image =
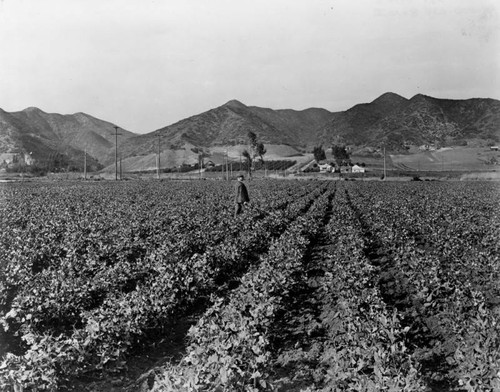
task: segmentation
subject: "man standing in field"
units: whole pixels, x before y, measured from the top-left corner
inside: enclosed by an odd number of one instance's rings
[[[244,176],[240,174],[237,178],[237,181],[235,185],[235,217],[242,212],[243,206],[245,204],[249,202],[249,198],[247,189],[244,183],[243,184]]]

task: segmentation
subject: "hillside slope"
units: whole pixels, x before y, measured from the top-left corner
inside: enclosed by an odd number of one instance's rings
[[[248,106],[236,100],[231,100],[223,105],[164,127],[150,133],[140,135],[120,129],[119,156],[138,169],[144,161],[153,166],[158,149],[167,157],[162,162],[174,165],[196,161],[199,148],[210,154],[217,150],[239,155],[247,142],[247,133],[252,130],[265,145],[286,146],[299,152],[310,152],[314,146],[322,145],[326,148],[334,144],[346,144],[355,148],[375,151],[382,146],[395,153],[406,153],[410,146],[432,145],[437,146],[485,146],[500,143],[500,100],[477,98],[463,100],[440,99],[419,94],[409,99],[393,93],[386,93],[371,102],[359,104],[345,111],[333,112],[320,108],[311,108],[303,110],[280,109],[276,110],[254,106]],[[115,148],[114,125],[83,113],[77,113],[72,115],[48,114],[36,108],[29,108],[19,112],[8,113],[0,109],[0,153],[32,153],[34,159],[40,161],[49,160],[56,154],[65,154],[81,161],[84,149],[104,166],[114,163]]]
[[[260,140],[267,144],[293,144],[294,140],[289,134],[255,113],[252,109],[237,101],[233,100],[219,107],[183,120],[148,134],[137,136],[124,142],[121,147],[123,155],[127,157],[135,155],[146,155],[157,150],[160,137],[161,149],[171,149],[182,148],[186,145],[208,148],[216,146],[227,145],[245,144],[248,131],[252,131],[259,135]]]
[[[63,154],[68,155],[70,159],[76,159],[80,160],[86,150],[89,155],[102,163],[109,161],[110,150],[115,148],[114,124],[101,120],[84,113],[78,113],[71,115],[64,115],[44,112],[37,108],[31,107],[21,111],[8,113],[0,109],[0,153],[13,153],[26,154],[32,153],[32,157],[39,162],[44,162],[56,154]],[[121,140],[129,138],[135,135],[134,133],[121,129],[119,131]]]
[[[383,95],[371,103],[358,105],[338,115],[321,130],[321,136],[325,139],[339,140],[345,144],[379,146],[383,144],[393,151],[403,150],[406,145],[423,145],[427,144],[448,145],[464,145],[473,140],[481,140],[484,145],[500,141],[500,101],[491,99],[485,99],[451,100],[434,98],[419,94],[407,100],[394,94],[387,93]]]

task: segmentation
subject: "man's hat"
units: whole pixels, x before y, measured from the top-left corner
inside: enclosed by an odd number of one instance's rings
[[[244,175],[242,174],[241,174],[237,176],[237,178],[241,178],[244,179]]]

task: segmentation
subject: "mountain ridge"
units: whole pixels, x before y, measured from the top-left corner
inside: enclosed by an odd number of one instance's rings
[[[12,112],[0,111],[0,153],[14,153],[25,154],[30,153],[36,161],[43,162],[58,154],[75,156],[84,154],[85,149],[90,156],[104,164],[109,160],[109,150],[113,148],[115,144],[113,135],[114,127],[112,123],[99,119],[83,112],[67,115],[56,113],[48,113],[36,107],[29,107],[20,111]],[[132,132],[120,128],[121,138],[128,138],[136,135]]]
[[[383,144],[389,151],[404,152],[409,145],[461,145],[472,143],[490,144],[500,142],[500,101],[490,98],[471,98],[463,100],[436,98],[419,93],[409,99],[388,91],[370,102],[357,104],[346,110],[333,112],[323,108],[312,107],[300,110],[288,109],[275,109],[247,105],[236,99],[231,99],[222,105],[145,134],[137,134],[120,128],[119,144],[120,156],[125,159],[155,155],[159,147],[161,151],[209,149],[246,144],[248,131],[255,132],[261,142],[271,145],[287,145],[299,151],[310,151],[314,146],[321,145],[343,144],[358,147],[379,147]],[[33,158],[40,161],[47,160],[47,156],[55,153],[70,154],[80,160],[84,150],[104,166],[114,161],[115,147],[114,124],[82,112],[70,114],[47,113],[36,107],[29,107],[17,112],[6,112],[0,108],[0,153],[18,152],[23,153],[33,152]]]

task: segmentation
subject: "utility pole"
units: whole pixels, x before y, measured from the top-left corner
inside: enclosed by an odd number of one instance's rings
[[[115,132],[115,180],[118,180],[118,135],[122,135],[118,133],[119,126],[114,126]]]
[[[157,179],[160,179],[160,149],[161,139],[161,135],[162,134],[158,133],[158,145],[157,162]]]
[[[122,178],[122,159],[120,155],[120,166],[119,164],[120,170],[120,181]]]
[[[86,180],[87,174],[87,151],[85,147],[84,154],[84,180]]]
[[[225,165],[224,162],[224,158],[223,156],[223,161],[221,165],[221,172],[222,176],[221,179],[224,180],[224,169]]]
[[[199,151],[198,156],[199,175],[200,180],[202,178],[203,164],[203,150]]]
[[[228,152],[226,149],[225,153],[226,163],[226,180],[229,181],[229,177],[228,162]]]
[[[384,162],[384,169],[383,167],[384,173],[384,180],[386,180],[386,150],[385,145],[383,151],[384,155],[384,159],[383,164]]]

